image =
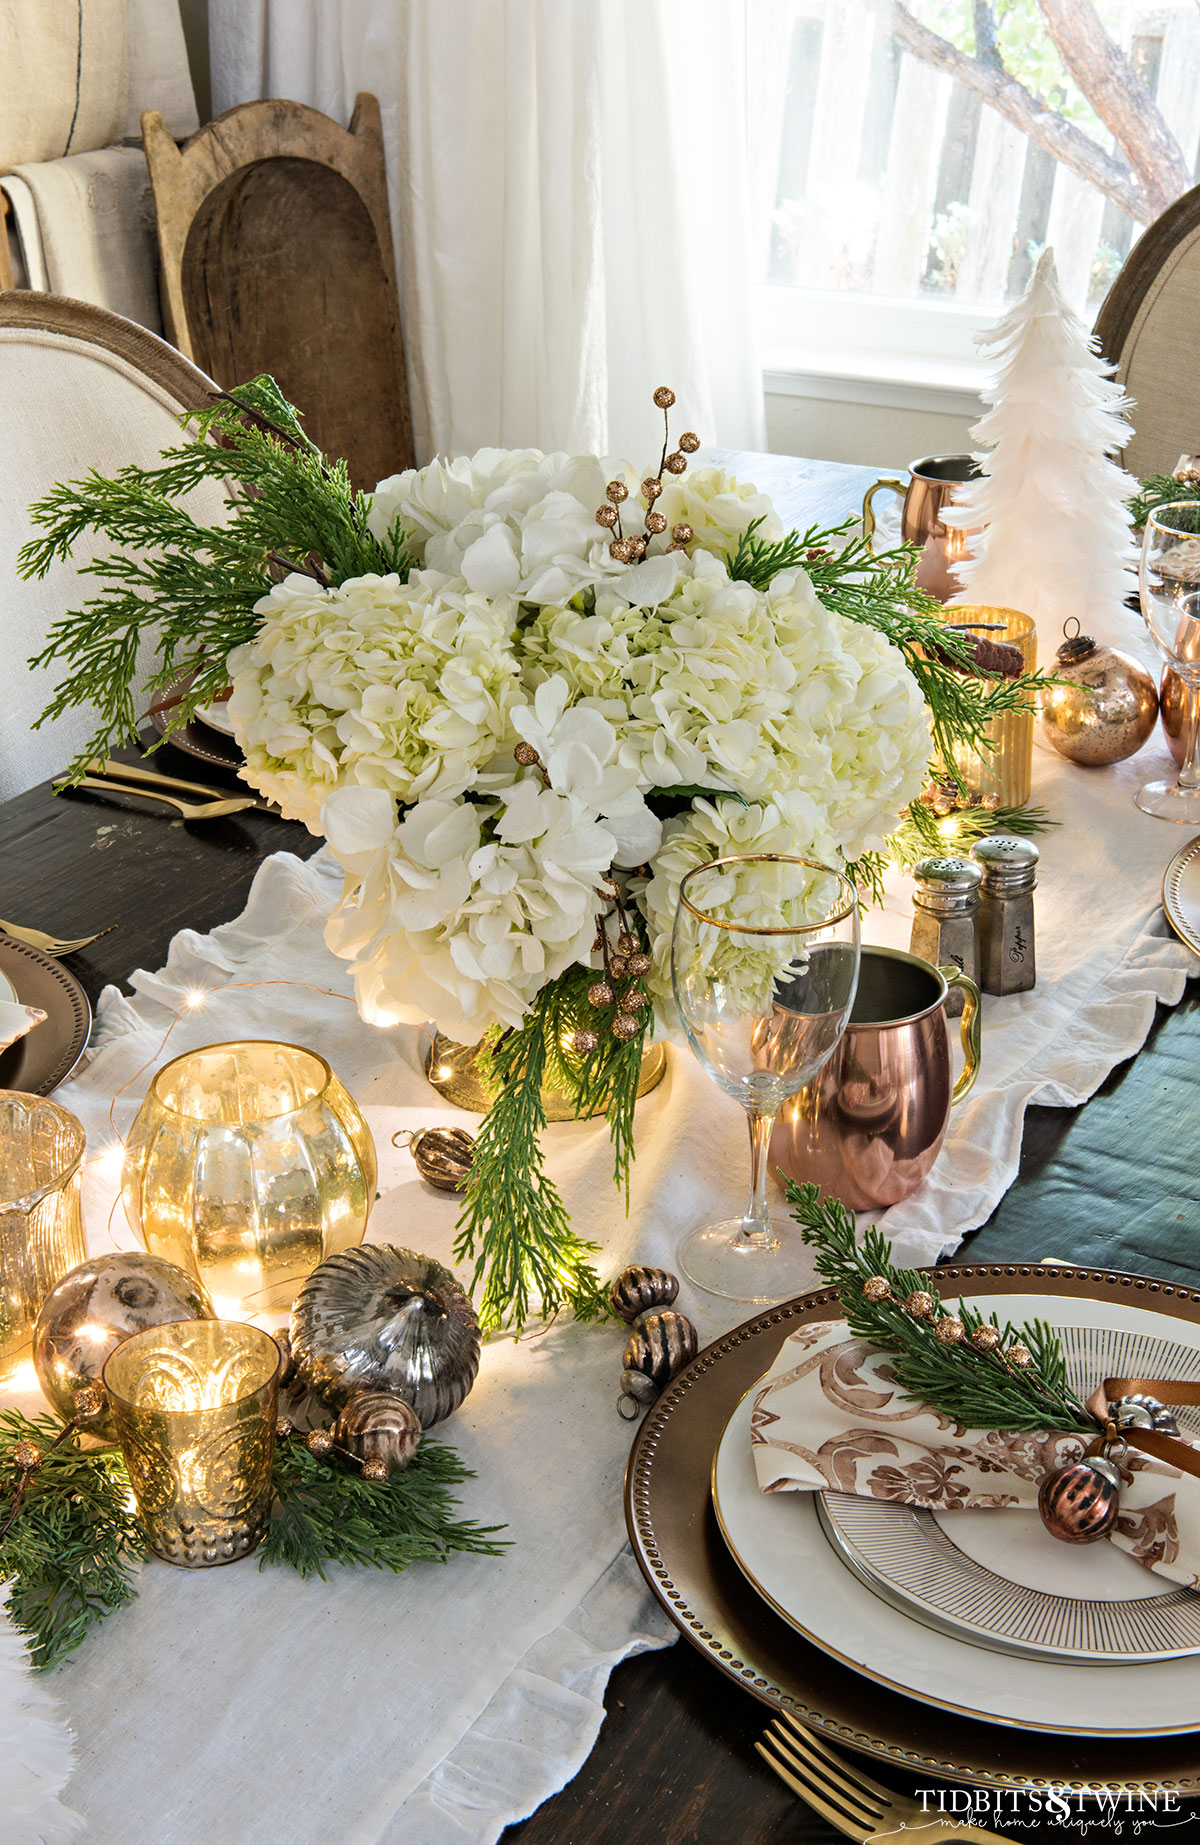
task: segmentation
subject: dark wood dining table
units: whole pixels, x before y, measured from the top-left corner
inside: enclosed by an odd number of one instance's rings
[[[1190,988],[1181,1005],[1160,1011],[1142,1051],[1111,1074],[1082,1109],[1032,1108],[1027,1115],[1019,1176],[989,1221],[966,1240],[962,1257],[982,1261],[1035,1261],[1047,1255],[1200,1284],[1200,994]],[[107,983],[126,988],[133,970],[162,966],[173,934],[184,927],[203,933],[240,913],[257,867],[275,851],[309,856],[320,844],[298,825],[255,811],[207,822],[185,822],[137,798],[76,792],[59,797],[46,782],[0,805],[0,911],[10,919],[72,937],[112,924],[115,930],[66,962],[94,1003]],[[572,1783],[503,1836],[522,1845],[692,1845],[692,1841],[832,1840],[840,1836],[791,1794],[753,1752],[770,1713],[685,1642],[623,1662],[610,1677],[604,1725],[590,1757]],[[785,518],[802,525],[835,522],[852,513],[876,470],[776,456],[737,457],[737,472],[771,492]],[[235,779],[166,745],[150,763],[162,772],[209,783]],[[1050,1822],[1021,1825],[1021,1839],[1071,1837]],[[1172,1210],[1143,1211],[1149,1175]],[[1176,1837],[1200,1837],[1200,1815],[1193,1815]],[[1164,826],[1164,863],[1180,841]],[[889,1768],[877,1776],[902,1787],[903,1777]]]

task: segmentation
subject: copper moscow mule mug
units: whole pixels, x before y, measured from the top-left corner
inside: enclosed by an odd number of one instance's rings
[[[971,455],[929,457],[911,462],[907,481],[894,477],[882,477],[868,489],[863,501],[863,536],[869,540],[875,531],[874,496],[884,488],[904,495],[902,540],[922,548],[915,579],[917,587],[945,602],[960,592],[961,584],[953,572],[954,563],[969,556],[969,539],[975,533],[944,525],[941,516],[942,508],[955,501],[959,487],[980,477],[981,470]]]
[[[979,988],[955,967],[937,968],[911,954],[888,948],[863,946],[857,994],[843,1038],[825,1068],[779,1109],[770,1145],[769,1163],[788,1178],[813,1182],[854,1210],[879,1209],[905,1199],[926,1177],[941,1147],[952,1106],[968,1093],[978,1073],[980,1049]],[[965,993],[960,1033],[966,1064],[957,1082],[952,1084],[945,999],[952,985]]]

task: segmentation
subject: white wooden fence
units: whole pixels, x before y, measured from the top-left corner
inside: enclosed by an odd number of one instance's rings
[[[762,107],[752,113],[758,169],[773,205],[763,241],[772,282],[816,288],[856,288],[880,295],[997,303],[1023,284],[1031,246],[1053,243],[1062,284],[1081,311],[1098,300],[1140,228],[1066,168],[1041,154],[993,110],[969,101],[950,77],[896,49],[879,14],[864,0],[752,0],[750,70],[761,72]],[[1194,0],[1118,0],[1104,8],[1108,28],[1125,50],[1135,49],[1152,75],[1157,103],[1194,173],[1200,141],[1200,8]]]

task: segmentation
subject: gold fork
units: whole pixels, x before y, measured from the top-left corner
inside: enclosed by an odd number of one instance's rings
[[[843,1760],[812,1732],[783,1712],[754,1747],[791,1790],[845,1835],[861,1844],[886,1837],[896,1837],[908,1842],[960,1839],[1003,1840],[1005,1836],[947,1814],[932,1813],[917,1801],[892,1792]]]
[[[218,799],[231,798],[234,792],[227,786],[222,787],[176,778],[135,765],[127,764],[114,759],[88,761],[86,768],[88,773],[112,780],[145,784],[149,786],[181,791],[185,795],[195,794]]]
[[[36,929],[25,927],[0,919],[0,930],[52,957],[68,955],[83,949],[114,930],[118,925],[111,925],[107,928],[94,934],[75,939],[61,939]]]
[[[250,796],[208,800],[199,803],[185,802],[163,790],[104,779],[84,776],[73,786],[105,793],[120,793],[170,805],[178,811],[185,820],[202,820],[228,816],[249,810],[272,811],[269,807]]]

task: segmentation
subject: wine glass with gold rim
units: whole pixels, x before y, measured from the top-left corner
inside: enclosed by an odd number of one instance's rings
[[[771,1219],[766,1194],[768,1146],[777,1109],[823,1067],[842,1037],[855,996],[859,966],[859,908],[854,888],[845,874],[815,859],[774,854],[726,856],[695,868],[682,880],[672,940],[672,973],[675,1001],[691,1048],[711,1079],[746,1109],[751,1143],[751,1184],[745,1214],[695,1230],[680,1247],[682,1272],[706,1291],[734,1300],[767,1303],[790,1298],[810,1283],[809,1267],[795,1227]]]

